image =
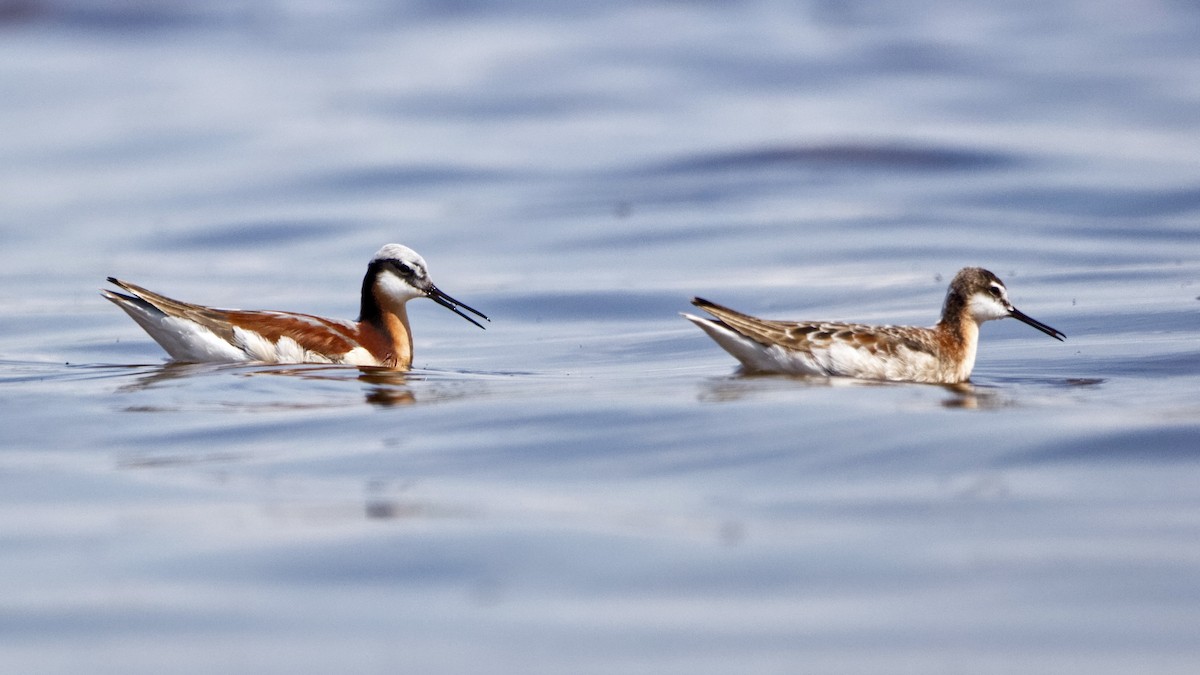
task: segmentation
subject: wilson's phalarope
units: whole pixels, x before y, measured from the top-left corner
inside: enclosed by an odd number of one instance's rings
[[[110,276],[107,280],[130,294],[124,294],[102,289],[101,294],[125,311],[176,361],[197,362],[334,363],[404,369],[411,367],[414,346],[405,304],[411,299],[427,297],[483,329],[482,325],[460,310],[465,310],[487,321],[487,316],[441,292],[429,278],[425,261],[414,251],[397,243],[383,246],[371,260],[362,284],[360,314],[357,321],[336,320],[292,312],[227,310],[180,302]]]
[[[955,384],[967,381],[975,363],[980,323],[996,319],[1013,317],[1061,341],[1066,335],[1018,311],[1009,300],[1006,287],[993,273],[981,268],[962,268],[951,282],[943,306],[941,320],[933,327],[882,326],[829,322],[785,322],[755,318],[696,297],[693,304],[714,316],[715,320],[683,313],[740,362],[746,372],[852,377],[866,379]]]

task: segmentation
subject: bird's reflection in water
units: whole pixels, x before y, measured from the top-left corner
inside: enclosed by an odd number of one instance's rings
[[[416,404],[417,399],[408,382],[409,374],[405,372],[373,368],[360,368],[359,381],[366,385],[365,401],[371,404],[387,407]]]
[[[308,380],[329,381],[348,381],[352,376],[365,385],[364,401],[370,404],[383,406],[412,405],[418,401],[410,383],[413,377],[408,371],[400,371],[383,368],[367,367],[354,368],[338,365],[329,366],[323,365],[301,366],[292,365],[283,367],[273,367],[250,371],[248,375],[276,375],[296,377]]]
[[[133,392],[150,389],[162,384],[168,384],[174,381],[213,372],[224,366],[216,364],[199,364],[172,362],[168,362],[158,366],[146,366],[136,365],[111,367],[124,371],[141,372],[134,380],[117,388],[121,392]]]
[[[941,405],[945,408],[974,410],[999,408],[1005,406],[1004,400],[994,391],[980,388],[969,382],[939,385],[951,395],[941,400]]]
[[[124,410],[143,412],[172,409],[218,407],[222,409],[264,410],[303,409],[339,407],[358,401],[384,407],[430,403],[486,395],[491,391],[490,383],[498,378],[510,382],[515,374],[428,370],[400,371],[381,368],[322,364],[281,365],[269,364],[200,364],[169,363],[156,366],[116,366],[119,377],[128,380],[117,388],[118,393],[138,393],[169,386],[185,386],[194,392],[181,403],[179,397],[171,398],[169,404],[161,395],[150,403],[139,402],[127,406]],[[242,378],[261,378],[265,376],[292,378],[312,382],[312,387],[272,386],[265,380],[262,386],[247,387],[236,384]],[[363,397],[347,400],[351,387]]]
[[[364,399],[367,403],[384,406],[409,405],[418,401],[410,383],[415,379],[409,372],[367,367],[359,368],[339,365],[199,364],[171,362],[158,366],[121,366],[123,372],[132,371],[138,373],[134,380],[119,387],[118,392],[132,393],[215,374],[224,374],[239,377],[253,377],[270,376],[299,378],[305,380],[331,382],[349,382],[356,380],[365,385]],[[308,408],[318,404],[309,403],[293,402],[295,408]],[[253,408],[257,405],[242,402],[243,406]],[[289,406],[276,403],[275,408]],[[239,405],[231,400],[230,405]],[[264,405],[259,400],[257,406]]]
[[[712,403],[728,402],[814,389],[840,389],[848,387],[873,388],[916,388],[920,391],[942,390],[949,395],[936,400],[938,405],[949,409],[982,410],[1006,408],[1020,405],[1027,392],[1017,390],[1013,386],[1030,383],[1006,380],[1001,383],[978,384],[970,382],[955,384],[937,385],[913,383],[861,380],[851,378],[750,374],[738,374],[704,381],[698,397],[700,401]],[[1037,382],[1059,388],[1079,386],[1080,380],[1049,380]]]
[[[1039,404],[1045,400],[1061,400],[1063,395],[1082,387],[1087,388],[1102,386],[1104,379],[1082,377],[1017,377],[985,378],[984,383],[964,382],[957,384],[924,384],[908,382],[881,382],[843,377],[813,377],[781,375],[744,374],[738,372],[730,376],[704,381],[698,399],[705,402],[722,402],[761,398],[782,393],[786,395],[816,389],[842,389],[849,387],[888,388],[905,388],[920,392],[941,389],[949,395],[937,400],[941,407],[982,411]]]

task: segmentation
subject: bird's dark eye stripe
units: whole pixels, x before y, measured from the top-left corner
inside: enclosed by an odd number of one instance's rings
[[[398,261],[391,261],[396,270],[402,275],[407,276],[411,276],[414,271],[410,266],[402,262]]]

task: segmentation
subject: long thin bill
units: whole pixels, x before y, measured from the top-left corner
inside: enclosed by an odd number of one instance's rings
[[[477,321],[460,310],[460,308],[478,316],[486,321],[491,321],[488,317],[477,310],[458,301],[441,291],[435,286],[431,286],[427,292],[427,296],[438,304],[451,310],[456,314],[474,324],[482,329],[486,328]]]
[[[1051,327],[1032,318],[1013,307],[1010,311],[1010,316],[1058,340],[1063,341],[1066,336],[1061,332]]]

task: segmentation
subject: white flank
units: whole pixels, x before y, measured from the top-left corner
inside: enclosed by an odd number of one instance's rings
[[[366,349],[360,346],[353,349],[342,355],[341,362],[349,365],[362,366],[378,366],[382,364]]]

